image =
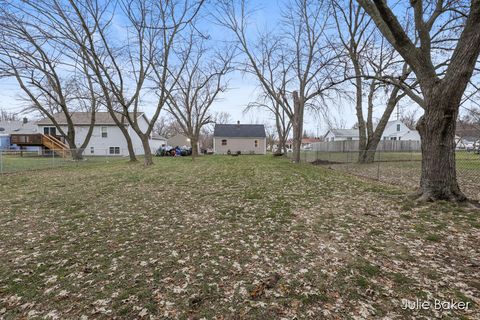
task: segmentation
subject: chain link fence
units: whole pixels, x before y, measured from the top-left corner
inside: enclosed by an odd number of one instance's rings
[[[128,151],[118,147],[100,149],[99,148],[82,150],[67,150],[63,149],[55,150],[48,149],[28,150],[0,150],[0,174],[5,174],[54,168],[63,167],[78,167],[88,165],[103,164],[128,160]],[[143,150],[135,150],[135,152],[140,158],[143,153]],[[81,159],[75,159],[74,155],[80,153]]]
[[[380,181],[414,190],[419,184],[421,172],[421,163],[422,157],[420,151],[407,151],[397,152],[377,151],[372,154],[373,162],[364,164],[358,162],[359,151],[337,152],[313,151],[301,151],[301,162],[306,162],[345,172],[350,174]],[[474,152],[456,151],[456,165],[458,182],[463,192],[470,198],[480,200],[480,154]],[[292,158],[292,153],[288,153],[288,157]]]

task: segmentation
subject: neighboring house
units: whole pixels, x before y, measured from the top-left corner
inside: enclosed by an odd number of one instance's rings
[[[462,150],[466,149],[469,143],[468,141],[467,141],[463,138],[457,135],[455,135],[455,143],[456,149]]]
[[[302,138],[301,145],[301,149],[306,150],[312,150],[313,145],[311,144],[321,142],[324,140],[320,138]]]
[[[127,142],[122,132],[113,119],[109,112],[97,112],[95,116],[95,123],[92,135],[85,149],[84,155],[101,156],[128,156]],[[90,126],[91,116],[90,112],[74,112],[70,115],[75,126],[76,144],[78,147],[84,141]],[[61,135],[48,117],[37,122],[39,133],[55,136]],[[139,137],[130,125],[126,124],[125,125],[131,139],[136,154],[140,155],[144,154],[142,143]],[[149,142],[153,153],[162,145],[167,144],[164,138],[157,136],[151,138]],[[68,131],[66,118],[63,113],[59,113],[54,116],[56,121],[65,133]],[[148,126],[148,120],[144,113],[138,113],[137,116],[140,129],[145,132]]]
[[[457,122],[456,131],[456,136],[457,148],[464,148],[475,147],[480,145],[480,124],[476,124],[468,123]]]
[[[399,120],[395,120],[388,122],[382,135],[381,140],[397,140],[416,141],[420,141],[420,136],[418,131],[409,129],[404,123]],[[330,129],[325,136],[325,141],[329,142],[336,141],[359,140],[359,133],[358,129]]]
[[[324,137],[324,140],[327,142],[341,141],[354,140],[359,140],[359,133],[358,129],[330,129]]]
[[[239,122],[236,124],[216,124],[214,130],[214,135],[213,139],[214,151],[215,154],[227,154],[229,150],[232,153],[236,153],[239,151],[243,154],[266,154],[266,134],[264,125],[252,124],[240,124]]]
[[[182,134],[177,134],[167,139],[169,140],[167,140],[169,146],[176,147],[186,147],[190,148],[191,146],[191,140],[186,136]],[[201,143],[197,142],[197,148],[200,153],[200,144]]]
[[[382,136],[382,140],[394,140],[419,141],[421,140],[418,131],[409,129],[404,123],[399,120],[395,120],[393,121],[389,121],[386,126]]]
[[[315,143],[322,142],[325,140],[322,138],[302,138],[301,145],[301,149],[304,150],[312,150],[313,144]],[[285,147],[288,149],[293,149],[293,141],[292,139],[288,139],[286,142]],[[276,144],[274,146],[274,150],[276,150],[277,149],[279,145],[277,141]]]
[[[36,123],[29,122],[27,118],[23,118],[23,121],[0,121],[0,150],[20,150],[19,146],[11,143],[11,134],[36,134],[38,129]],[[28,146],[20,149],[30,151],[38,151],[40,147]]]
[[[156,133],[153,133],[150,142],[150,146],[152,150],[153,153],[162,147],[163,147],[167,145],[167,140],[165,137],[161,136]]]

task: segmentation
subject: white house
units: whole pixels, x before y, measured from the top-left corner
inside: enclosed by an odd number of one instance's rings
[[[15,150],[20,148],[16,145],[12,144],[10,138],[12,134],[36,134],[38,129],[36,123],[29,122],[27,118],[23,118],[23,121],[0,121],[0,150],[4,149],[5,150]],[[23,148],[23,150],[32,151],[37,151],[39,147],[30,146]]]
[[[358,129],[332,129],[327,132],[327,133],[324,138],[326,142],[342,141],[351,140],[359,140],[359,133]]]
[[[183,147],[185,146],[189,148],[191,147],[191,140],[186,136],[182,134],[177,134],[167,139],[168,145],[172,147]],[[197,142],[197,149],[200,153],[200,144],[201,143]]]
[[[409,129],[404,123],[399,120],[395,120],[388,122],[381,138],[383,140],[395,140],[416,141],[420,141],[420,136],[418,131]],[[329,142],[336,141],[359,140],[359,133],[358,129],[330,129],[325,136],[325,141]]]
[[[240,124],[239,122],[236,124],[216,124],[214,130],[213,145],[215,154],[226,154],[230,151],[232,153],[240,152],[243,154],[266,154],[266,134],[264,125],[252,124]]]
[[[382,140],[394,140],[419,141],[421,140],[418,131],[409,129],[404,123],[399,120],[395,120],[393,121],[389,121],[386,126],[384,132],[382,136]]]
[[[120,156],[128,156],[127,142],[122,132],[108,112],[97,112],[95,116],[95,123],[91,137],[85,151],[84,155],[103,156],[107,155]],[[79,146],[84,141],[90,126],[91,116],[90,112],[75,112],[70,115],[75,126],[75,133],[76,145]],[[37,122],[38,132],[45,134],[56,136],[61,135],[48,117]],[[131,139],[136,154],[141,155],[144,153],[143,147],[140,138],[129,124],[124,124],[127,130]],[[152,135],[149,143],[153,153],[163,145],[166,145],[166,139],[156,135]],[[63,113],[58,113],[53,117],[64,132],[68,132],[66,118]],[[148,126],[148,120],[144,113],[138,113],[137,116],[140,129],[145,132]]]

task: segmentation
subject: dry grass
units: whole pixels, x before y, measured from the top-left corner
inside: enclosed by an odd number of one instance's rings
[[[470,302],[474,304],[468,311],[454,311],[442,314],[454,318],[479,318],[480,288],[480,219],[478,214],[444,203],[417,208],[407,201],[403,190],[360,180],[338,172],[308,165],[294,165],[285,160],[258,156],[224,157],[203,157],[194,162],[187,158],[159,159],[152,169],[124,163],[112,163],[101,166],[66,168],[3,176],[0,185],[0,318],[171,318],[226,318],[253,319],[294,318],[403,318],[421,315],[431,317],[436,315],[434,310],[415,313],[401,309],[401,299],[432,298]]]

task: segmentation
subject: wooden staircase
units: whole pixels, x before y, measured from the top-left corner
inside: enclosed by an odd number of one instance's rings
[[[41,134],[41,144],[51,150],[58,155],[63,158],[66,158],[70,156],[70,153],[69,146],[53,136],[44,134]]]

